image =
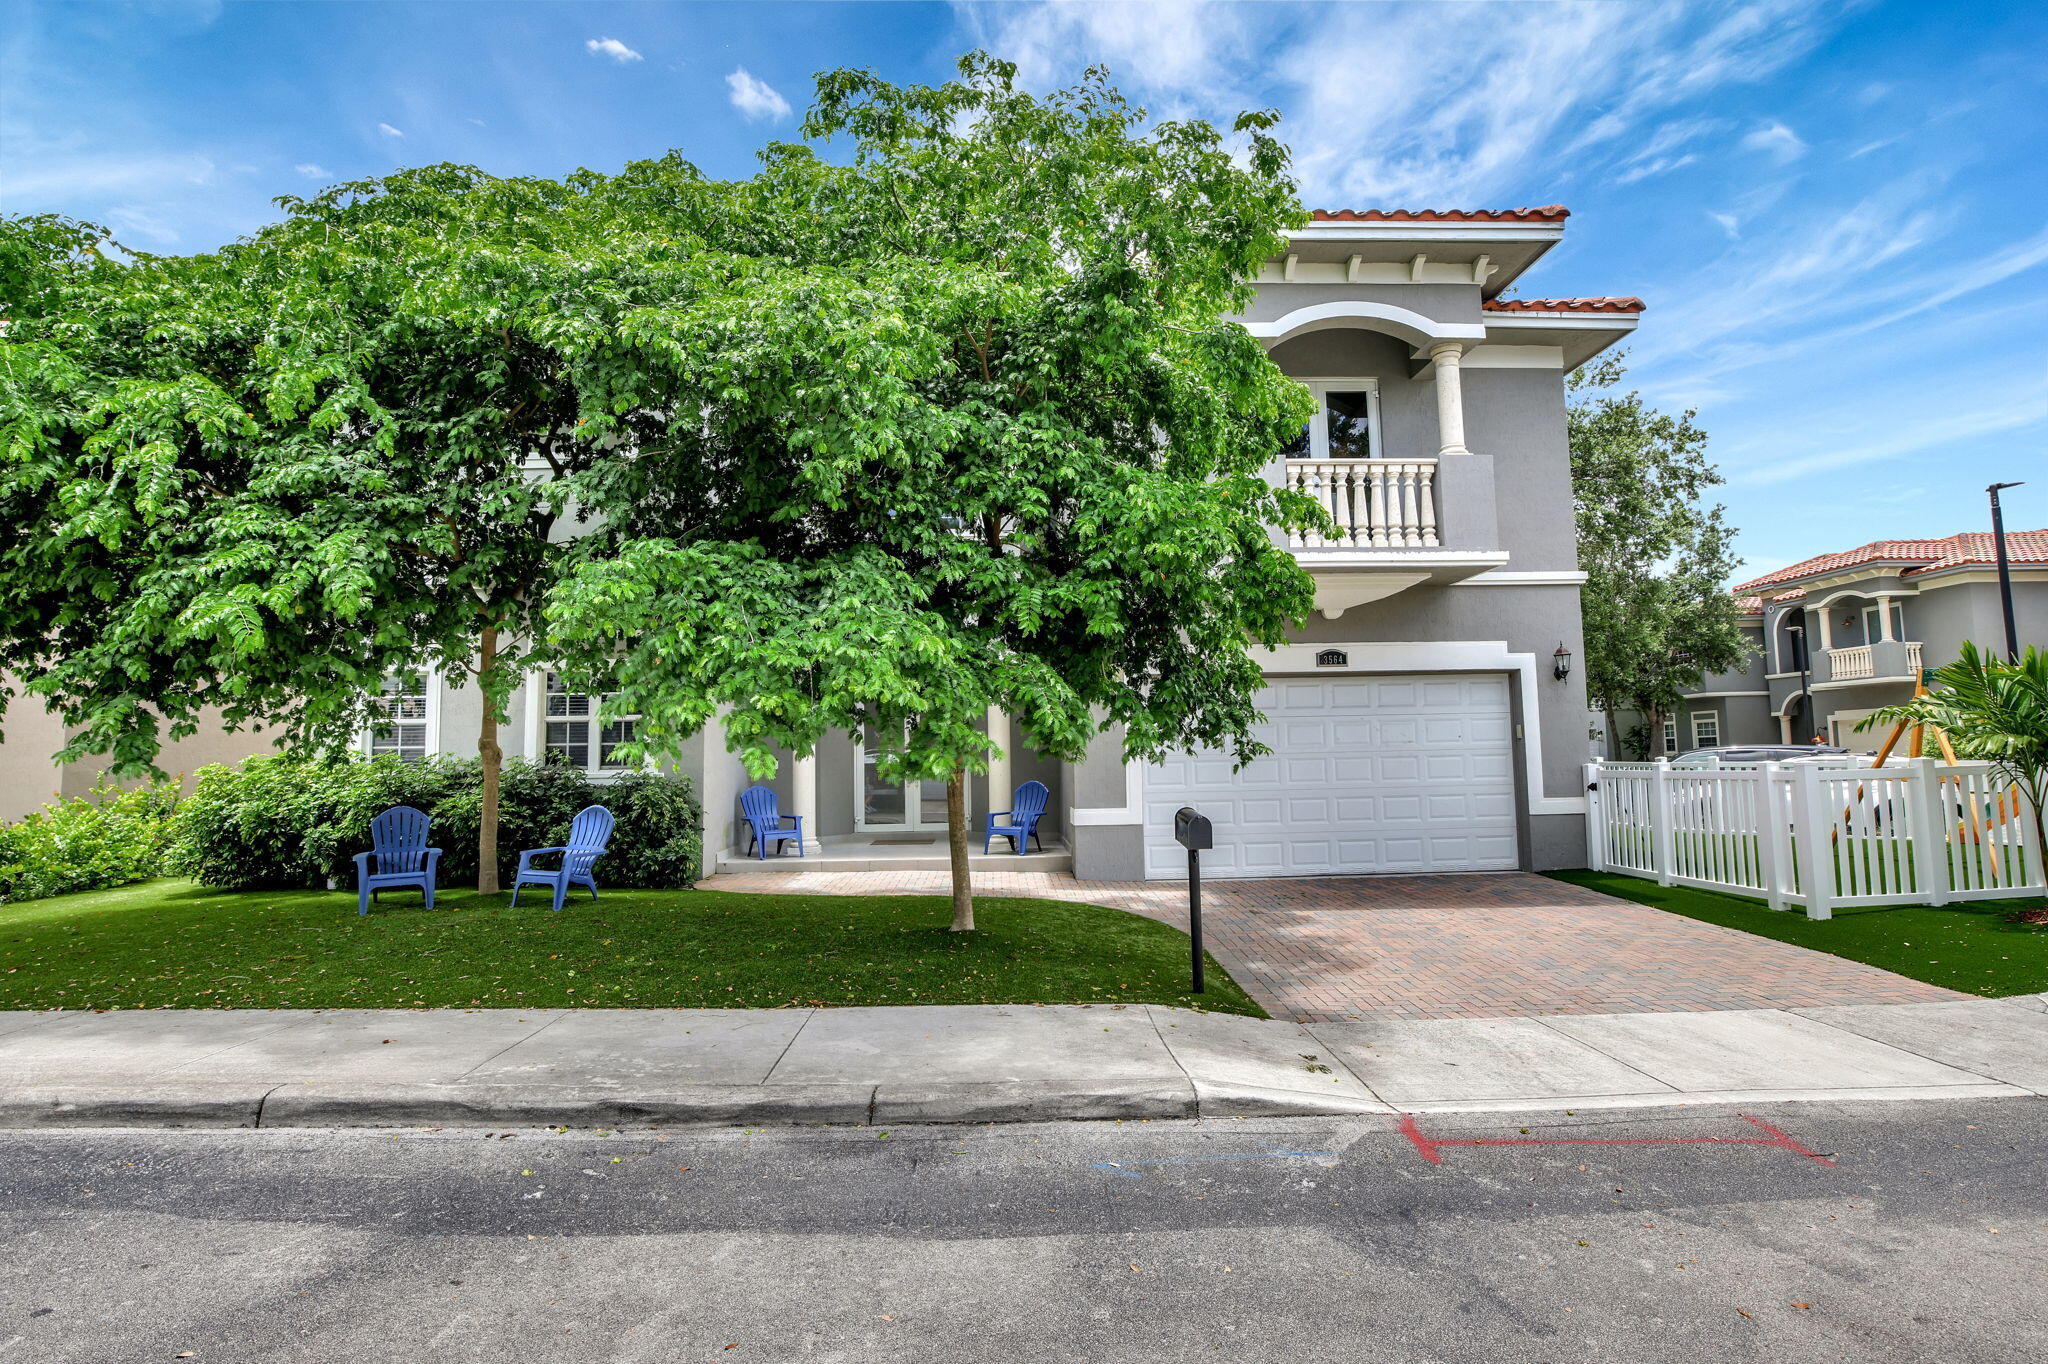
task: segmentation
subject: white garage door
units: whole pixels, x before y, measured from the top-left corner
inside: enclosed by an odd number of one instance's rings
[[[1185,876],[1187,854],[1172,838],[1174,812],[1185,804],[1197,808],[1214,822],[1216,848],[1202,857],[1204,875],[1268,877],[1345,873],[1397,873],[1514,869],[1517,863],[1509,692],[1506,678],[1483,675],[1356,676],[1275,680],[1260,693],[1259,705],[1269,718],[1253,731],[1273,751],[1236,773],[1229,756],[1215,750],[1175,756],[1145,773],[1144,804],[1147,876],[1158,878]]]

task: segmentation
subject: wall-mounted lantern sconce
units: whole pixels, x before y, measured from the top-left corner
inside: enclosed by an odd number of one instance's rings
[[[1567,680],[1571,671],[1572,654],[1561,642],[1553,656],[1553,675],[1556,680],[1561,681]]]

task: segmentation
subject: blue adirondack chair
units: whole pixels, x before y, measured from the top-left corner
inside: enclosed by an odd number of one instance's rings
[[[1042,852],[1042,841],[1038,840],[1037,825],[1043,814],[1049,793],[1045,784],[1032,780],[1018,787],[1013,796],[1013,809],[992,812],[988,815],[984,852],[989,852],[994,838],[1000,836],[1009,839],[1017,855],[1023,855],[1027,841],[1036,842]]]
[[[742,792],[740,798],[743,815],[748,826],[750,837],[748,852],[757,856],[757,860],[765,860],[770,843],[777,844],[778,856],[782,851],[782,845],[794,839],[799,857],[804,856],[803,821],[801,816],[784,816],[779,813],[777,794],[766,785],[755,785]]]
[[[419,809],[401,806],[388,809],[371,820],[372,850],[354,855],[359,888],[359,915],[366,915],[378,891],[410,887],[422,890],[426,909],[433,909],[437,866],[442,849],[427,846],[431,818]],[[369,870],[373,858],[377,870]]]
[[[553,891],[552,910],[561,911],[569,886],[581,885],[588,889],[593,900],[598,898],[593,876],[594,862],[606,851],[615,822],[613,814],[605,806],[594,805],[581,810],[573,820],[567,843],[562,846],[521,851],[515,879],[512,906],[516,908],[520,886],[529,883],[552,886]],[[561,854],[559,865],[554,869],[535,868],[531,864],[533,859],[548,854]]]

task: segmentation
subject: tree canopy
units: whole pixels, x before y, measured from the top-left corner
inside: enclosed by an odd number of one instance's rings
[[[1611,393],[1625,373],[1620,357],[1609,357],[1569,377],[1568,426],[1580,568],[1588,574],[1582,595],[1588,699],[1608,714],[1611,738],[1615,711],[1639,709],[1654,727],[1705,674],[1739,666],[1748,650],[1726,585],[1737,561],[1723,507],[1704,501],[1709,490],[1723,480],[1705,454],[1707,438],[1689,410],[1675,417],[1646,405],[1639,392]]]
[[[671,754],[712,716],[757,775],[836,730],[876,728],[888,776],[963,779],[989,752],[976,721],[993,704],[1015,716],[1036,748],[1074,759],[1105,726],[1123,725],[1129,756],[1215,743],[1249,756],[1260,670],[1250,653],[1307,613],[1313,589],[1273,532],[1316,515],[1259,471],[1309,414],[1306,396],[1229,317],[1300,212],[1269,112],[1242,115],[1229,138],[1204,121],[1151,122],[1095,72],[1051,97],[1020,92],[1008,64],[976,55],[942,86],[892,86],[860,71],[825,74],[799,143],[769,146],[751,179],[711,182],[675,155],[560,181],[497,178],[465,166],[434,166],[282,200],[283,222],[207,256],[113,258],[100,230],[43,218],[6,224],[0,256],[32,283],[0,296],[0,516],[30,531],[0,551],[0,661],[80,728],[70,753],[108,752],[133,771],[208,705],[331,746],[360,726],[386,673],[427,664],[467,671],[498,718],[522,668],[546,661],[616,695],[649,755]]]

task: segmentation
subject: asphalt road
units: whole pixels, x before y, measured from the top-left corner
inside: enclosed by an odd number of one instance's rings
[[[1442,1146],[1438,1165],[1384,1121],[1312,1120],[631,1134],[107,1131],[0,1133],[0,1363],[114,1361],[1093,1361],[1687,1361],[2037,1361],[2048,1356],[2048,1101],[1986,1100],[1753,1109],[1833,1166],[1775,1144]],[[1421,1128],[1432,1139],[1766,1137],[1729,1110],[1610,1112],[1544,1121],[1496,1114],[1429,1118]]]

